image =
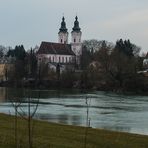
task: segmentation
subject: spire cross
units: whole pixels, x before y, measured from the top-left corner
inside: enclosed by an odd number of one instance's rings
[[[78,19],[77,14],[75,18],[77,22]]]
[[[62,13],[63,17],[62,18],[63,22],[65,20],[64,15],[64,13]]]

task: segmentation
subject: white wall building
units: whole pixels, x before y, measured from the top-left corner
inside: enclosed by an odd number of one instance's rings
[[[82,52],[82,47],[81,38],[82,34],[81,30],[79,26],[78,18],[76,15],[75,19],[74,26],[72,29],[71,36],[71,44],[68,44],[68,31],[66,27],[66,24],[64,16],[62,19],[61,26],[58,33],[58,43],[48,42],[42,42],[38,51],[37,52],[38,64],[42,62],[49,63],[49,65],[54,65],[52,66],[50,67],[54,67],[55,65],[55,70],[57,65],[59,65],[62,67],[67,65],[71,65],[75,66],[76,64],[79,68],[80,63],[80,59]]]
[[[82,54],[82,45],[81,38],[82,34],[81,30],[79,26],[78,17],[76,16],[73,29],[71,33],[71,41],[72,51],[75,53],[76,57],[76,62],[79,66],[80,62],[80,57]]]

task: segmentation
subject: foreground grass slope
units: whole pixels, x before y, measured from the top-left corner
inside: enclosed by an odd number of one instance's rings
[[[84,148],[85,135],[85,131],[86,129],[82,127],[69,126],[50,123],[39,121],[34,121],[33,143],[33,147],[36,148]],[[144,136],[133,134],[114,132],[96,129],[89,128],[88,130],[87,143],[86,148],[148,148],[148,136]],[[11,148],[15,147],[15,142],[14,121],[14,117],[2,114],[0,114],[0,148]],[[27,148],[28,146],[28,139],[27,124],[26,120],[18,119],[18,139],[19,147],[23,148]]]

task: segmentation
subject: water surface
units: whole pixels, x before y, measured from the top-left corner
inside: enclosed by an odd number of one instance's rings
[[[114,93],[104,92],[94,91],[96,92],[81,93],[77,91],[67,91],[45,90],[34,90],[24,89],[4,88],[0,88],[0,112],[10,114],[14,114],[14,108],[15,102],[21,102],[19,106],[19,112],[22,114],[26,114],[28,110],[28,101],[30,98],[31,104],[31,111],[33,111],[38,103],[38,108],[36,113],[35,118],[52,122],[60,123],[64,124],[75,125],[86,126],[87,112],[88,108],[86,102],[86,98],[89,105],[88,115],[90,124],[91,127],[95,128],[99,128],[118,131],[128,132],[133,133],[144,134],[148,135],[148,96],[136,96],[118,95]]]

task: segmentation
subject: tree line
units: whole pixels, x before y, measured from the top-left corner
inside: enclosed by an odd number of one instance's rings
[[[26,79],[30,77],[36,77],[37,71],[37,63],[36,52],[36,48],[32,49],[32,47],[30,50],[26,51],[23,45],[16,45],[14,49],[10,47],[8,48],[1,46],[2,47],[0,51],[0,58],[3,59],[7,59],[4,61],[8,61],[6,63],[12,64],[11,69],[5,71],[5,77],[7,81],[16,83],[16,84],[21,82],[21,80]]]
[[[119,41],[118,39],[115,45],[106,41],[100,41],[99,43],[98,50],[92,47],[91,50],[86,43],[86,49],[84,49],[84,53],[82,56],[82,69],[86,72],[84,78],[85,76],[85,78],[84,82],[89,84],[88,85],[92,87],[94,86],[101,89],[102,88],[116,90],[129,90],[133,91],[134,90],[139,91],[147,89],[146,81],[144,81],[148,79],[138,74],[138,70],[139,71],[143,70],[143,57],[140,56],[140,47],[139,47],[134,44],[129,41],[131,40],[124,40],[120,39]],[[94,44],[94,39],[93,42]],[[85,86],[87,85],[86,83]]]
[[[127,90],[134,91],[144,91],[148,90],[147,82],[147,78],[142,75],[138,74],[138,70],[139,71],[143,70],[143,59],[145,58],[140,56],[140,52],[141,48],[130,42],[130,40],[125,40],[121,39],[117,40],[115,44],[107,41],[90,40],[86,40],[83,42],[83,46],[81,60],[80,71],[68,68],[61,72],[58,69],[55,71],[49,67],[48,63],[43,61],[39,66],[37,62],[36,51],[35,49],[31,49],[27,51],[25,50],[23,45],[16,46],[14,49],[10,48],[5,53],[5,57],[14,57],[15,59],[14,65],[15,65],[14,70],[9,73],[6,73],[7,80],[12,81],[16,84],[22,83],[22,80],[32,79],[33,86],[54,87],[61,87],[74,88],[87,89],[108,90],[112,90],[112,91],[116,90],[121,91]],[[0,52],[1,58],[4,55],[1,49]]]

